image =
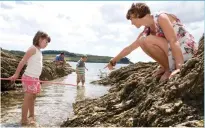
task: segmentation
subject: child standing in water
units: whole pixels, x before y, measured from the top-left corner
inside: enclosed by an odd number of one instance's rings
[[[44,49],[48,44],[51,40],[47,33],[40,31],[38,31],[35,35],[33,39],[33,44],[27,51],[22,59],[19,63],[15,73],[14,75],[9,78],[13,81],[15,81],[19,76],[20,72],[26,63],[27,63],[27,66],[25,71],[23,75],[22,76],[22,84],[24,92],[24,99],[22,109],[22,117],[21,124],[24,125],[28,124],[28,122],[27,115],[29,110],[29,119],[31,124],[35,124],[34,113],[34,105],[37,93],[40,93],[41,87],[39,80],[39,76],[41,75],[42,69],[43,64],[42,59],[43,58],[40,49]]]
[[[87,56],[85,55],[83,55],[79,61],[77,63],[76,67],[77,81],[77,87],[79,83],[82,82],[82,86],[84,86],[85,80],[85,68],[88,72],[88,70],[85,66],[85,61],[87,61]]]

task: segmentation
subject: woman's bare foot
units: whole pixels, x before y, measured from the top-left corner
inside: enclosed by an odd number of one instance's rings
[[[157,76],[161,76],[164,72],[165,74],[165,69],[163,67],[159,67],[152,76],[156,77]]]
[[[163,75],[161,76],[160,81],[161,82],[168,80],[171,74],[171,72],[169,71],[165,71]]]

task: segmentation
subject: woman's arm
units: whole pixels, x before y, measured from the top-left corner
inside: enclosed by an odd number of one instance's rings
[[[140,38],[143,34],[143,32],[141,32],[136,41],[135,41],[130,45],[124,48],[117,56],[112,59],[113,62],[117,62],[122,58],[130,54],[131,52],[139,47],[139,43],[138,43]]]
[[[177,36],[172,25],[172,24],[169,19],[167,15],[165,14],[161,14],[158,19],[160,27],[161,27],[164,33],[166,38],[169,42],[171,47],[173,57],[174,57],[176,65],[176,69],[180,69],[182,65],[184,62],[184,60],[180,46],[180,44],[177,39]]]
[[[36,53],[36,48],[34,47],[30,47],[27,51],[22,59],[19,63],[15,73],[12,77],[9,78],[14,81],[18,78],[21,71],[24,66],[27,62],[30,57]]]
[[[130,45],[123,49],[117,56],[112,59],[111,60],[104,68],[104,69],[107,68],[110,70],[112,70],[115,63],[121,59],[122,58],[126,56],[131,53],[131,52],[139,47],[139,41],[142,36],[144,31],[142,32],[141,32],[136,41],[135,41]]]

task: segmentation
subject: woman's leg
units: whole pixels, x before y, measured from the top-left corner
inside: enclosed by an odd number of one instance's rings
[[[151,57],[161,65],[162,69],[159,70],[159,74],[162,73],[164,73],[162,77],[161,76],[161,80],[164,80],[168,78],[170,74],[169,70],[168,55],[168,43],[166,39],[159,37],[151,35],[150,35],[145,38],[141,40],[140,41],[140,46],[145,53]]]

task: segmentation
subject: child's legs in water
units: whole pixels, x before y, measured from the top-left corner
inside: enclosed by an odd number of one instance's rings
[[[82,82],[82,86],[84,86],[85,80],[85,75],[83,74],[77,74],[77,85],[81,82]]]
[[[32,95],[32,100],[30,101],[29,108],[29,119],[30,117],[33,121],[34,119],[34,115],[35,117],[34,112],[35,111],[34,108],[35,104],[36,94],[32,94],[33,96]]]
[[[76,79],[77,85],[80,83],[80,74],[77,74],[77,81]]]
[[[27,122],[27,118],[28,112],[29,110],[29,115],[30,117],[34,117],[34,104],[37,92],[38,93],[40,93],[41,87],[40,83],[38,82],[39,79],[38,78],[34,78],[26,75],[23,75],[22,78],[22,83],[25,94],[24,92],[24,99],[22,109],[22,122],[23,124]],[[34,80],[38,81],[37,82],[32,81]]]
[[[85,80],[85,75],[84,73],[81,77],[82,85],[83,86],[84,86]]]
[[[21,123],[24,124],[28,123],[27,122],[27,116],[29,107],[31,104],[31,102],[33,98],[33,94],[25,92],[24,95],[24,99],[22,109],[22,119]]]

